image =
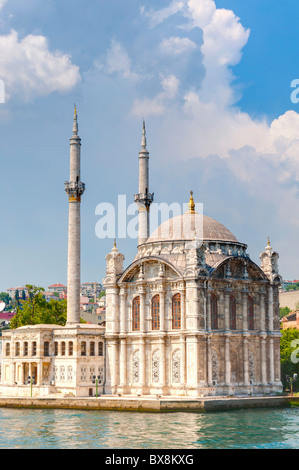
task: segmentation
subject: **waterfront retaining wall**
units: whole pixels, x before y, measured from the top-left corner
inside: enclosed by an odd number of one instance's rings
[[[70,409],[93,410],[137,411],[152,412],[203,412],[222,411],[236,409],[275,407],[288,407],[293,402],[299,405],[299,397],[288,397],[232,397],[186,400],[187,399],[139,398],[101,398],[40,398],[0,397],[0,407],[19,408],[54,409]]]

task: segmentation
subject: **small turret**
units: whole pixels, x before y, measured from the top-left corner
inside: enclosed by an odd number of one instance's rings
[[[272,246],[271,247],[269,236],[267,245],[264,251],[260,254],[261,264],[261,268],[270,281],[281,281],[281,278],[279,274],[278,263],[279,256],[277,252],[273,251]]]

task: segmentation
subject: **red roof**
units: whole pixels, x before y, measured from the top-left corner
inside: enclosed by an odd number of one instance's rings
[[[48,285],[48,289],[50,287],[65,287],[66,289],[67,286],[57,283],[49,286]]]
[[[0,320],[11,320],[11,318],[13,318],[16,314],[17,313],[9,312],[0,312]]]

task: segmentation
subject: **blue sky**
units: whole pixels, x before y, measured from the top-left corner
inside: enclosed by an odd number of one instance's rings
[[[297,25],[299,5],[296,0],[282,1],[168,0],[159,1],[115,0],[46,0],[0,0],[0,77],[6,86],[6,102],[0,105],[1,204],[0,291],[27,283],[46,286],[56,282],[66,283],[68,201],[63,187],[69,172],[69,140],[72,129],[73,103],[77,104],[80,136],[82,140],[82,179],[87,186],[82,203],[82,282],[102,281],[105,271],[105,256],[113,244],[113,240],[96,238],[95,229],[98,218],[94,211],[101,202],[116,204],[118,195],[126,195],[130,205],[138,187],[138,158],[143,116],[146,120],[148,148],[150,152],[150,185],[157,202],[188,202],[189,191],[193,188],[195,201],[203,203],[204,213],[218,220],[230,229],[240,241],[248,244],[248,252],[256,263],[269,235],[273,248],[280,253],[280,272],[285,279],[298,278],[299,142],[299,104],[290,102],[291,81],[299,77],[298,54],[299,35]],[[129,264],[135,255],[137,240],[119,239],[118,246]]]

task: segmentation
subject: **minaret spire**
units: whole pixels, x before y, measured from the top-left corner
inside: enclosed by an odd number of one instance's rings
[[[80,179],[80,164],[81,140],[78,134],[77,109],[75,105],[73,128],[73,134],[70,140],[70,178],[69,182],[65,182],[65,190],[69,198],[69,217],[68,240],[68,261],[67,284],[67,324],[76,324],[80,323],[80,209],[81,197],[85,191],[85,186]]]
[[[77,109],[75,103],[74,106],[74,114],[73,131],[73,136],[78,135],[78,130],[77,113]]]
[[[146,135],[145,122],[143,118],[143,126],[142,137],[141,146],[142,150],[146,150],[147,144],[146,139]]]
[[[145,122],[143,119],[143,124],[141,144],[141,149],[139,153],[139,193],[134,196],[135,201],[138,206],[139,219],[138,236],[138,245],[144,244],[149,236],[149,219],[150,205],[153,201],[154,194],[149,192],[149,153],[147,149],[146,132],[145,126]]]

